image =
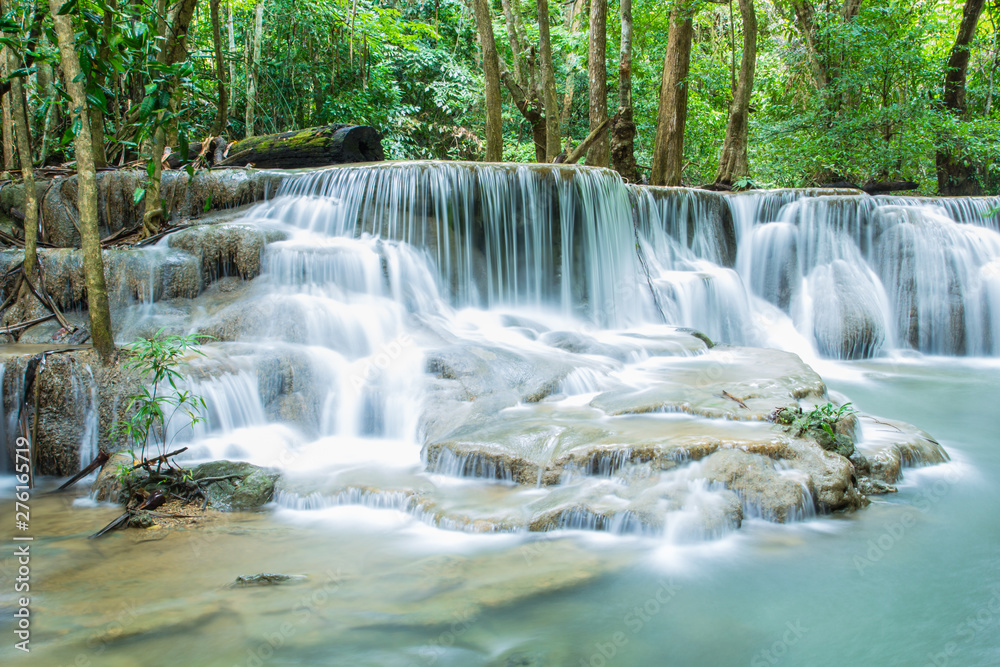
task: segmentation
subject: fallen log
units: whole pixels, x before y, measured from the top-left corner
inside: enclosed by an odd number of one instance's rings
[[[367,126],[343,125],[330,125],[271,135],[251,137],[238,141],[229,147],[225,157],[214,166],[241,166],[252,165],[258,168],[297,168],[316,167],[348,163],[381,161],[385,159],[380,137],[374,128]]]
[[[93,461],[74,476],[50,493],[54,493],[62,491],[68,488],[84,477],[104,466],[110,458],[110,454],[104,450],[100,450],[97,456]]]
[[[606,119],[593,130],[588,135],[579,145],[566,156],[563,152],[555,159],[555,163],[574,164],[580,160],[586,153],[589,148],[604,132],[608,127],[620,117],[622,110],[619,110],[616,114]]]

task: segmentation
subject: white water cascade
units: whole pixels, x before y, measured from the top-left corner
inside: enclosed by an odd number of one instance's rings
[[[662,534],[683,540],[719,536],[738,526],[740,516],[790,520],[813,516],[819,504],[800,474],[783,463],[764,464],[761,474],[788,489],[783,506],[773,507],[749,489],[733,494],[720,479],[722,464],[686,465],[725,441],[763,452],[775,447],[768,424],[718,421],[732,406],[712,392],[693,407],[691,397],[713,382],[739,383],[774,370],[825,392],[817,377],[777,359],[737,356],[684,333],[682,326],[702,332],[715,342],[785,348],[809,357],[864,358],[909,346],[931,353],[993,354],[1000,235],[972,204],[949,210],[983,218],[981,226],[948,218],[948,209],[921,201],[790,191],[725,195],[681,189],[627,187],[611,172],[580,167],[392,163],[324,170],[287,178],[275,198],[254,208],[240,223],[258,225],[277,234],[263,251],[262,272],[235,303],[198,309],[190,328],[217,337],[207,358],[197,364],[189,386],[212,406],[204,422],[172,437],[189,441],[191,459],[238,458],[286,471],[278,503],[297,512],[352,504],[404,512],[436,526],[478,531],[581,529]],[[491,492],[465,479],[494,480]]]
[[[214,339],[189,368],[188,388],[209,406],[202,422],[168,428],[171,447],[188,446],[187,460],[238,459],[284,471],[278,503],[294,512],[357,504],[404,513],[436,526],[478,531],[583,529],[656,534],[684,540],[718,536],[738,527],[742,519],[801,520],[856,501],[812,486],[804,454],[764,418],[782,404],[814,405],[828,401],[823,381],[794,355],[729,345],[784,349],[807,358],[867,358],[910,348],[927,354],[1000,355],[1000,238],[995,200],[937,201],[797,191],[734,194],[625,186],[613,172],[583,167],[446,163],[387,164],[336,168],[287,176],[275,197],[211,233],[224,240],[228,224],[260,245],[259,275],[249,281],[212,274],[189,303],[155,296],[181,292],[152,284],[171,273],[149,271],[147,295],[126,317],[132,328],[210,334]],[[908,462],[937,461],[945,455],[912,429]],[[860,445],[887,446],[884,435],[862,424]],[[751,486],[734,484],[731,470],[756,470]],[[185,256],[167,239],[148,256]],[[202,256],[197,271],[228,259]]]

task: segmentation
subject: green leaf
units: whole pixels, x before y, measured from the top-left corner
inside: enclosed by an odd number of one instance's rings
[[[145,96],[140,104],[139,115],[140,120],[144,120],[149,117],[154,105],[155,101],[152,96]]]
[[[133,201],[136,205],[141,202],[145,195],[145,189],[141,186],[137,186],[133,194]]]

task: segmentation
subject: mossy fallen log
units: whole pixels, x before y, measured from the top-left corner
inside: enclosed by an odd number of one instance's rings
[[[385,159],[380,137],[374,128],[367,126],[345,125],[330,125],[271,135],[251,137],[236,142],[230,146],[225,158],[214,166],[241,166],[252,165],[257,168],[300,168],[326,166],[336,164],[381,161]]]

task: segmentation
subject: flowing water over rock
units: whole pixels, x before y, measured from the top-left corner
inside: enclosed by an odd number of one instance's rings
[[[339,168],[282,177],[277,196],[242,213],[173,234],[151,248],[109,254],[119,343],[159,331],[211,334],[205,357],[189,359],[187,388],[206,399],[205,421],[168,431],[170,448],[188,446],[186,462],[233,459],[280,471],[273,514],[283,538],[265,538],[261,553],[276,558],[290,525],[317,551],[350,552],[330,545],[330,529],[350,535],[352,573],[309,585],[309,594],[343,590],[336,617],[394,584],[383,605],[352,627],[403,628],[449,624],[454,607],[473,619],[541,593],[571,589],[617,572],[635,559],[636,539],[647,549],[730,548],[742,534],[783,522],[821,533],[837,523],[824,515],[863,508],[872,492],[905,482],[904,469],[948,462],[948,454],[930,435],[902,421],[860,413],[853,427],[859,452],[849,460],[768,420],[776,409],[844,402],[805,361],[836,374],[844,368],[829,361],[889,357],[895,364],[913,354],[1000,356],[1000,227],[997,200],[937,201],[811,191],[723,194],[682,189],[626,187],[608,171],[577,167],[413,163]],[[68,475],[96,450],[136,379],[99,365],[91,352],[52,356],[38,386],[48,411],[39,439],[48,473]],[[42,256],[52,293],[67,310],[84,303],[78,256],[59,249]],[[25,354],[1,357],[4,435],[12,440],[23,389]],[[243,636],[229,603],[208,600],[204,619],[172,607],[166,623],[209,627]],[[534,664],[493,645],[491,662],[448,653],[448,664]],[[324,650],[326,639],[310,615],[296,656]],[[317,572],[316,558],[297,546],[288,572]],[[539,664],[564,664],[587,656],[565,647]],[[225,551],[240,540],[238,525],[209,540]],[[279,571],[255,562],[252,547],[238,559],[247,572]],[[457,545],[454,561],[425,561],[447,545]],[[21,341],[45,341],[54,329],[40,324]],[[406,558],[372,555],[385,548],[382,533]],[[578,543],[573,536],[609,534],[613,542]],[[368,568],[382,562],[391,581],[383,582]],[[390,664],[366,650],[360,664]],[[275,610],[292,601],[281,592]]]
[[[826,386],[798,357],[864,358],[907,347],[930,353],[991,354],[995,349],[1000,241],[991,201],[934,202],[800,190],[726,195],[681,189],[625,187],[611,172],[580,167],[413,163],[337,168],[281,177],[276,196],[235,219],[231,216],[173,234],[152,248],[109,253],[118,335],[124,341],[162,329],[214,336],[207,357],[192,364],[189,387],[210,405],[204,423],[167,434],[195,460],[231,457],[285,470],[278,502],[292,506],[393,503],[434,524],[472,530],[543,530],[579,526],[604,530],[671,533],[670,518],[705,512],[706,536],[739,526],[744,514],[786,520],[861,505],[850,466],[806,462],[825,453],[765,421],[776,408],[827,403]],[[51,290],[66,309],[84,303],[76,252],[58,249],[43,256]],[[896,450],[911,465],[946,459],[927,436],[906,425],[870,456],[892,459]],[[725,469],[740,465],[724,448],[745,451],[761,480],[782,478],[796,490],[765,501]],[[80,450],[94,451],[95,394],[76,388],[69,402],[88,425]],[[499,511],[453,480],[488,479],[508,496]],[[95,385],[89,364],[71,364],[66,373],[72,387]],[[5,409],[16,408],[20,370],[5,375]],[[878,439],[875,422],[860,429],[861,445]],[[49,324],[24,336],[44,341]],[[788,352],[728,345],[768,345]],[[59,450],[74,452],[61,436]]]

